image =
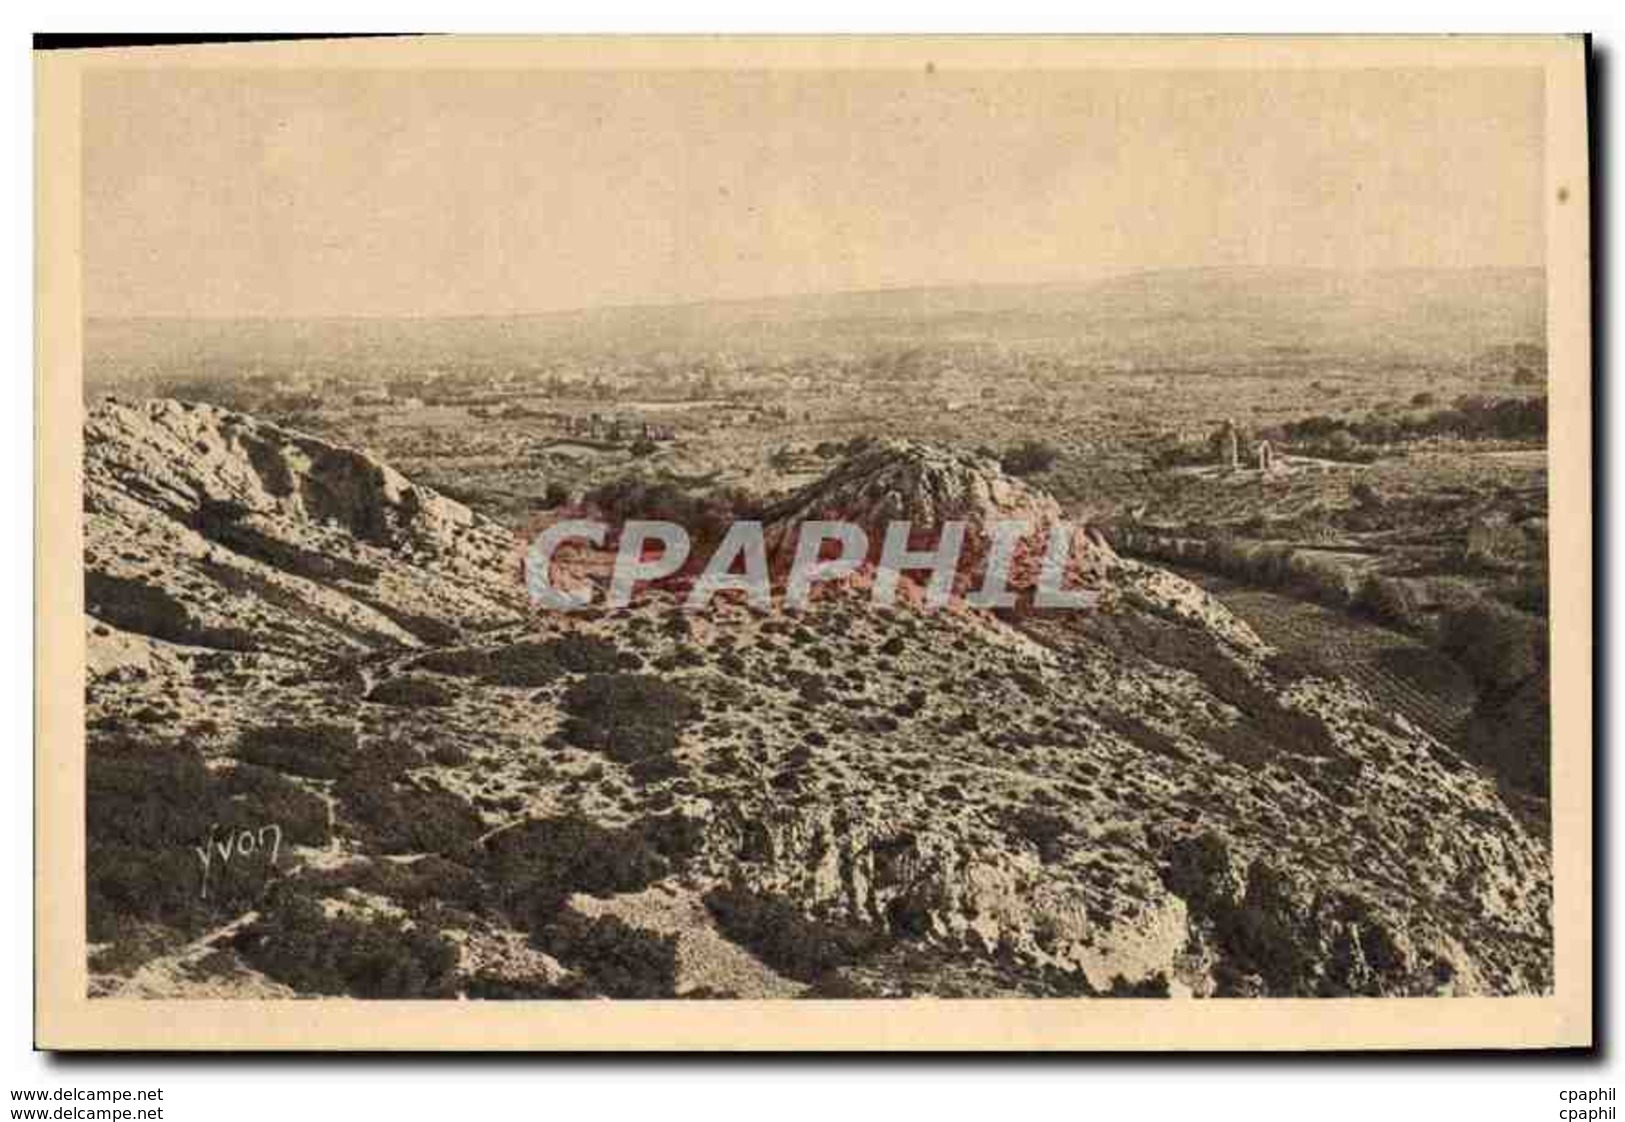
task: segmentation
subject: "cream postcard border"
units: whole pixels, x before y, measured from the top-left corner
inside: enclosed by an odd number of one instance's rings
[[[1292,1050],[1530,1048],[1588,1046],[1592,1032],[1592,673],[1589,200],[1585,42],[1580,37],[443,37],[36,53],[36,722],[35,1041],[46,1049],[302,1050],[307,1049],[511,1050]],[[92,68],[317,69],[920,69],[1246,70],[1531,67],[1546,71],[1546,199],[1551,571],[1555,994],[1540,998],[1381,999],[510,1002],[89,1000],[86,995],[83,795],[85,666],[80,495],[82,468],[80,78]]]

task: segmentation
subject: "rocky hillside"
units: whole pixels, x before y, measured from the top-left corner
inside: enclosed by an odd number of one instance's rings
[[[1549,850],[1502,805],[1491,779],[1324,667],[1282,659],[1198,588],[1079,533],[1080,574],[1106,594],[1095,612],[1006,614],[873,607],[856,588],[817,600],[801,614],[722,603],[697,616],[658,594],[621,611],[535,617],[525,611],[513,536],[363,455],[222,410],[169,402],[103,404],[86,419],[89,906],[93,993],[132,996],[583,997],[1144,996],[1525,993],[1550,989]],[[914,445],[872,448],[769,514],[780,531],[810,517],[969,517],[1016,511],[1053,521],[1059,508],[982,460]]]
[[[368,456],[212,406],[164,400],[99,405],[85,423],[86,592],[88,613],[107,625],[186,645],[214,649],[310,654],[438,642],[520,618],[524,601],[511,577],[515,544],[507,532],[456,503],[416,486]]]

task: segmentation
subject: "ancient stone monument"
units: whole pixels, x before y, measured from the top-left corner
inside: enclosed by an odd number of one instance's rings
[[[1259,472],[1269,472],[1273,467],[1273,451],[1272,446],[1268,440],[1260,440],[1256,446],[1257,464]]]
[[[1239,468],[1239,434],[1233,421],[1227,419],[1217,435],[1217,440],[1220,465],[1230,472]]]

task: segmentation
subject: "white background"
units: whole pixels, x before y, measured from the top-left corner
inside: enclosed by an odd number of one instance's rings
[[[976,32],[1592,32],[1605,59],[1606,92],[1617,94],[1625,5],[1575,2],[1435,4],[1381,0],[1358,3],[1044,3],[1026,0],[905,6],[862,0],[648,3],[504,4],[480,0],[437,5],[403,0],[371,7],[287,0],[276,4],[28,4],[8,12],[0,96],[6,217],[3,261],[6,374],[0,382],[0,496],[7,511],[0,606],[0,704],[7,764],[0,783],[0,879],[0,1091],[7,1112],[17,1087],[163,1087],[166,1119],[401,1118],[464,1117],[717,1119],[938,1118],[1200,1117],[1205,1121],[1306,1118],[1368,1122],[1390,1118],[1558,1119],[1559,1090],[1625,1083],[1617,1042],[1596,1058],[1227,1059],[931,1061],[564,1061],[534,1058],[471,1059],[61,1060],[33,1051],[31,1029],[32,755],[32,99],[28,33],[35,31],[369,31]],[[1619,896],[1619,863],[1598,854],[1606,931]],[[1604,1012],[1619,1009],[1619,970],[1604,963],[1598,975]],[[1600,125],[1605,149],[1618,151],[1619,118],[1605,103]],[[1598,462],[1597,503],[1618,490],[1614,464]],[[1622,672],[1599,653],[1597,689],[1612,694]],[[1606,289],[1595,315],[1612,322],[1622,296]],[[1617,165],[1602,204],[1617,214],[1621,179]],[[1607,807],[1619,806],[1620,766],[1610,767]],[[1616,392],[1602,421],[1615,432],[1624,406]],[[1598,602],[1599,625],[1618,615]],[[53,510],[43,517],[77,517],[78,510]]]

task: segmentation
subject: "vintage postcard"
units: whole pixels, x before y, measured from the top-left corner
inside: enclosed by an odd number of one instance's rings
[[[38,1045],[54,1049],[1067,1050],[1552,1048],[1592,1042],[1590,333],[1587,43],[1583,38],[445,38],[39,52],[38,56]]]

